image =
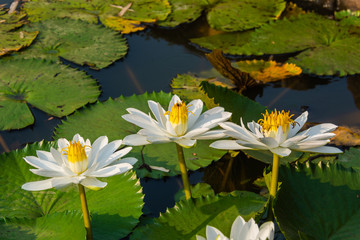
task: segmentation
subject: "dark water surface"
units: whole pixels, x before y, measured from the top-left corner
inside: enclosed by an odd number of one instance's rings
[[[206,58],[203,51],[188,44],[188,38],[197,37],[207,31],[202,20],[190,25],[182,26],[174,30],[170,30],[153,28],[146,31],[124,36],[128,39],[129,51],[125,58],[100,71],[92,70],[86,67],[80,67],[66,61],[64,63],[86,71],[89,75],[98,80],[102,93],[99,100],[104,101],[110,97],[115,98],[121,95],[129,96],[133,94],[140,94],[145,92],[160,91],[170,92],[170,81],[178,74],[191,72],[196,73],[212,69],[211,65]],[[257,101],[271,109],[275,108],[289,110],[297,115],[307,108],[309,112],[309,122],[331,122],[336,124],[360,127],[360,112],[354,99],[359,99],[358,103],[360,107],[360,98],[355,95],[360,93],[360,80],[358,76],[344,77],[320,77],[305,75],[271,84],[250,91]],[[60,123],[60,119],[52,117],[30,106],[35,118],[35,124],[22,130],[4,131],[0,132],[3,141],[11,150],[21,148],[26,144],[44,139],[51,141],[54,129]],[[173,177],[160,180],[142,179],[141,183],[145,196],[146,208],[152,216],[157,216],[160,211],[165,211],[167,207],[172,207],[174,203],[173,197],[180,187],[181,183],[181,177]],[[210,175],[201,170],[191,174],[190,181],[194,184],[202,180],[204,174]],[[239,163],[234,165],[234,173],[244,172],[244,164]],[[254,164],[255,174],[261,174],[262,166]],[[0,145],[0,151],[4,152],[4,145]],[[226,167],[226,162],[218,163]],[[0,3],[10,2],[1,0]]]

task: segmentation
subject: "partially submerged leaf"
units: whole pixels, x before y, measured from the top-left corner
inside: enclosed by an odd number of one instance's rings
[[[213,99],[209,98],[205,92],[200,88],[200,83],[203,81],[210,81],[209,79],[199,78],[196,77],[191,75],[183,74],[178,74],[176,78],[173,79],[170,85],[173,90],[172,91],[173,93],[177,95],[182,99],[187,101],[191,101],[193,99],[201,99],[205,104],[208,109],[212,108],[219,105],[214,103]]]
[[[76,132],[83,136],[91,140],[95,140],[99,136],[107,135],[110,140],[121,139],[130,134],[135,134],[140,128],[124,120],[121,116],[128,113],[126,109],[132,107],[140,110],[147,114],[151,112],[148,106],[148,100],[152,100],[161,104],[166,110],[173,95],[161,92],[159,93],[146,93],[142,95],[134,95],[130,97],[120,97],[114,100],[110,99],[108,101],[90,106],[89,108],[85,108],[69,117],[58,126],[55,133],[55,138],[65,137],[70,139]],[[180,174],[180,171],[175,143],[168,143],[164,144],[151,144],[144,147],[134,147],[130,154],[140,160],[134,165],[134,169],[139,177],[144,177],[161,178],[165,176],[172,176]],[[208,166],[213,161],[221,158],[225,151],[214,149],[209,147],[211,141],[205,140],[199,140],[195,147],[184,149],[185,161],[189,170],[196,170],[202,167]],[[170,170],[169,172],[154,169],[149,170],[148,165],[163,168]]]
[[[80,65],[89,65],[91,68],[98,69],[104,68],[125,56],[128,48],[126,43],[126,39],[122,37],[117,33],[99,25],[90,24],[85,22],[66,19],[56,19],[35,23],[25,29],[33,31],[38,29],[40,32],[36,44],[34,44],[20,55],[19,57],[26,58],[37,58],[57,60],[59,56],[76,63]]]
[[[233,31],[241,31],[258,27],[272,20],[277,19],[285,8],[286,3],[282,0],[245,0],[241,1],[235,0],[222,0],[212,8],[210,10],[207,16],[207,19],[211,27],[219,30],[232,32]]]
[[[172,10],[165,20],[161,21],[160,21],[156,24],[163,27],[174,27],[179,25],[183,23],[188,23],[192,22],[201,16],[202,11],[203,11],[208,4],[209,3],[205,0],[169,0]]]
[[[346,147],[355,146],[359,146],[360,144],[360,129],[356,128],[350,128],[343,126],[338,126],[336,130],[335,130],[332,132],[336,134],[336,136],[332,138],[330,143],[339,146],[348,146]]]
[[[71,113],[76,109],[90,102],[95,102],[100,93],[96,81],[92,79],[84,72],[78,71],[67,66],[40,60],[23,60],[1,61],[0,68],[0,130],[22,128],[32,124],[34,120],[32,115],[27,106],[28,103],[49,114],[59,117],[65,116]]]
[[[244,72],[239,69],[232,67],[230,60],[229,60],[223,56],[222,52],[219,50],[215,50],[210,53],[211,54],[206,54],[206,56],[212,65],[225,77],[231,80],[237,87],[240,93],[244,90],[251,87],[256,85],[257,83],[254,78],[251,77],[249,73]]]
[[[104,18],[103,16],[101,21],[104,25],[112,29],[120,32],[123,34],[128,34],[130,33],[144,30],[146,27],[145,25],[141,24],[141,22],[140,21],[124,19],[124,18],[117,16],[111,16]]]
[[[138,239],[145,239],[152,240],[165,239],[182,240],[195,239],[196,235],[205,236],[206,226],[209,225],[217,228],[227,236],[230,236],[230,232],[231,226],[236,217],[240,215],[247,221],[251,218],[255,218],[257,214],[263,210],[266,203],[266,199],[254,193],[242,191],[236,191],[229,194],[203,197],[190,200],[183,200],[175,204],[174,208],[169,209],[158,218],[154,219],[153,222],[146,225],[137,227],[129,238],[133,240]]]
[[[12,52],[17,51],[21,49],[29,46],[34,40],[37,36],[38,35],[38,31],[30,32],[22,31],[19,31],[15,32],[0,32],[0,56],[11,53]]]
[[[215,196],[215,192],[214,191],[210,185],[206,183],[199,183],[194,186],[192,184],[191,187],[190,185],[192,198],[199,198],[209,196]],[[185,200],[185,196],[184,189],[180,189],[175,195],[175,202],[179,202],[181,200]]]
[[[285,64],[274,62],[276,61],[253,60],[251,61],[248,60],[244,61],[235,62],[241,71],[244,71],[249,73],[251,77],[260,82],[264,83],[276,81],[283,79],[301,74],[302,70],[294,64],[284,63]]]
[[[2,32],[2,34],[6,34],[3,32],[8,32],[10,31],[18,28],[25,24],[27,22],[23,19],[26,17],[26,14],[17,14],[19,13],[8,14],[7,11],[3,11],[5,12],[0,12],[0,32]],[[0,9],[1,11],[1,7]]]

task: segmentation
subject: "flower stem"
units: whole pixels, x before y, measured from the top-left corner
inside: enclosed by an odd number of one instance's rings
[[[178,144],[176,144],[178,155],[179,164],[182,178],[183,183],[184,187],[185,197],[187,200],[191,198],[191,191],[188,177],[187,173],[187,169],[184,156],[183,148]]]
[[[88,208],[87,203],[84,186],[80,184],[78,184],[80,195],[81,202],[83,215],[84,220],[84,224],[87,232],[86,239],[89,240],[93,240],[92,231],[90,221],[89,212]]]
[[[223,180],[221,186],[221,190],[224,191],[225,191],[225,188],[229,178],[230,173],[234,160],[234,159],[235,158],[231,157],[228,162],[228,165],[226,169],[225,174],[223,178]]]
[[[278,155],[274,153],[273,156],[273,162],[271,176],[270,192],[270,196],[272,199],[275,198],[275,197],[277,191],[278,181],[278,177],[279,161],[279,157]]]

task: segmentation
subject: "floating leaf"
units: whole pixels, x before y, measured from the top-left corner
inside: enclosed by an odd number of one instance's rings
[[[242,118],[243,122],[247,122],[256,121],[262,117],[261,113],[265,113],[266,108],[260,104],[242,95],[223,87],[213,85],[205,81],[201,82],[201,86],[210,98],[214,98],[214,102],[225,108],[226,111],[232,112],[231,120],[235,123],[240,124],[240,117]]]
[[[338,162],[339,163],[345,167],[348,168],[352,168],[356,170],[360,171],[360,149],[355,148],[351,148],[348,150],[344,152],[346,153],[339,155]]]
[[[70,18],[74,20],[80,20],[95,24],[99,21],[97,16],[98,12],[95,7],[91,5],[92,1],[87,2],[86,0],[64,0],[60,1],[54,0],[37,0],[35,1],[27,1],[23,4],[22,9],[28,16],[29,21],[34,22],[42,21],[57,18]]]
[[[201,47],[212,50],[217,49],[221,50],[223,53],[227,54],[231,54],[235,55],[239,54],[242,50],[242,46],[250,40],[252,31],[245,31],[243,32],[223,33],[211,36],[190,39],[191,42],[200,46]]]
[[[240,93],[244,90],[251,87],[256,85],[257,83],[254,78],[251,77],[249,73],[244,72],[239,69],[233,67],[230,61],[226,58],[225,58],[220,50],[213,50],[213,52],[209,54],[206,54],[206,56],[210,62],[214,67],[216,69],[225,77],[229,79],[236,85],[238,90]]]
[[[276,81],[301,74],[302,70],[294,64],[284,63],[285,64],[278,63],[274,61],[254,60],[251,61],[248,60],[244,61],[235,62],[241,71],[248,72],[252,78],[263,83],[271,82]]]
[[[159,218],[153,220],[153,222],[144,226],[137,227],[129,239],[167,239],[180,240],[195,239],[196,235],[205,236],[206,224],[217,228],[227,236],[230,236],[230,232],[231,226],[236,217],[240,214],[247,222],[250,218],[254,218],[258,213],[264,209],[266,203],[266,199],[256,194],[249,192],[234,192],[230,194],[222,196],[209,196],[205,198],[199,198],[188,201],[184,200],[175,204],[174,208],[168,209],[166,213],[161,214]]]
[[[11,32],[1,33],[0,38],[0,56],[11,53],[12,52],[17,51],[25,47],[28,47],[34,40],[38,34],[38,31],[30,32],[22,31],[18,31],[16,32]]]
[[[166,0],[139,0],[131,2],[133,3],[130,8],[122,17],[126,19],[138,21],[143,22],[153,22],[156,20],[165,20],[170,13],[171,9],[169,2]],[[121,9],[122,8],[129,4],[129,0],[113,0],[110,5],[105,5],[100,16],[105,15],[106,17],[111,16],[117,16]]]
[[[264,24],[279,17],[281,13],[285,8],[286,4],[284,0],[245,0],[241,1],[235,0],[224,0],[214,6],[209,12],[207,16],[208,22],[212,28],[219,30],[231,32],[234,31],[241,31],[253,28],[259,27]]]
[[[142,95],[134,95],[130,97],[120,97],[115,100],[110,99],[103,103],[98,103],[82,110],[69,117],[58,126],[55,133],[55,138],[65,137],[71,139],[75,132],[86,138],[93,140],[102,135],[107,135],[110,140],[121,139],[130,134],[135,134],[140,128],[124,120],[121,116],[128,113],[126,109],[132,107],[140,110],[146,113],[150,112],[147,101],[152,100],[160,103],[166,110],[171,99],[172,95],[161,92],[159,93],[146,93]],[[168,143],[164,144],[153,144],[143,147],[134,147],[130,154],[140,160],[133,167],[139,177],[145,177],[160,178],[164,176],[172,176],[180,174],[177,152],[175,143]],[[214,160],[217,160],[226,152],[215,149],[209,147],[210,141],[199,140],[195,147],[184,149],[185,159],[188,169],[195,170],[207,166]],[[161,171],[154,169],[151,172],[142,166],[142,156],[146,165],[165,168],[171,171],[168,172]]]
[[[338,128],[334,131],[332,132],[336,134],[336,136],[331,139],[331,144],[334,144],[338,146],[359,146],[360,144],[360,129],[356,128],[350,128],[343,126],[338,126]]]
[[[209,98],[206,94],[200,87],[200,83],[203,81],[209,81],[208,79],[200,78],[195,77],[195,76],[184,74],[178,74],[176,78],[173,79],[170,85],[173,90],[172,91],[173,93],[177,95],[182,99],[187,101],[191,101],[193,99],[201,99],[205,104],[208,109],[218,106],[214,103],[213,99]]]
[[[341,180],[345,170],[350,178],[359,182],[359,176],[356,172],[342,169],[323,166],[319,167],[315,165],[306,167],[304,166],[297,168],[286,166],[280,167],[279,172],[279,179],[282,183],[275,200],[274,210],[276,219],[286,239],[292,240],[297,239],[358,239],[360,236],[360,231],[358,227],[358,222],[360,215],[360,211],[359,190],[352,190],[347,186],[338,186],[328,181],[321,180],[313,176],[314,169],[320,175],[327,175],[331,174],[331,179],[335,178]]]
[[[281,15],[280,18],[287,18],[297,16],[302,14],[306,14],[306,13],[303,9],[299,7],[294,3],[290,2],[286,2],[286,6],[285,9]]]
[[[7,11],[3,11],[3,12],[0,12],[0,32],[8,32],[15,29],[20,27],[24,24],[27,22],[23,19],[26,17],[26,14],[19,14],[15,13],[11,14],[8,14]],[[1,7],[0,10],[1,11]]]
[[[76,109],[90,102],[95,102],[100,93],[96,81],[90,78],[86,73],[70,68],[66,66],[41,60],[31,60],[24,60],[2,61],[0,65],[0,130],[23,128],[33,123],[34,119],[30,111],[27,106],[28,103],[49,114],[60,117],[70,114]]]
[[[119,34],[99,25],[89,24],[85,22],[66,19],[56,19],[35,23],[25,29],[33,31],[37,30],[41,31],[38,37],[37,42],[21,54],[20,57],[27,58],[39,58],[56,60],[59,56],[76,63],[82,65],[86,64],[95,69],[100,69],[108,66],[117,60],[120,59],[126,55],[127,49],[126,39],[122,38]]]
[[[101,21],[104,25],[112,29],[120,32],[123,34],[128,34],[130,33],[144,30],[147,27],[144,25],[142,25],[140,21],[124,19],[124,18],[116,16],[110,16],[106,18],[102,18]]]
[[[191,188],[191,192],[192,198],[197,198],[209,196],[215,196],[215,192],[214,191],[210,185],[206,183],[199,183],[194,186],[191,185],[190,188]],[[175,201],[177,202],[181,200],[185,200],[185,196],[184,189],[180,189],[175,195]]]
[[[160,20],[157,24],[163,27],[174,27],[179,25],[183,23],[188,23],[192,22],[201,16],[201,14],[204,9],[208,4],[209,3],[205,0],[169,0],[172,10],[165,20],[161,21]]]
[[[21,189],[22,184],[31,181],[35,181],[43,179],[43,178],[29,171],[32,167],[23,160],[23,157],[35,155],[37,150],[42,150],[49,151],[50,147],[56,147],[55,142],[41,142],[26,146],[23,150],[18,150],[5,154],[0,155],[0,169],[2,177],[0,181],[0,190],[1,194],[0,207],[0,216],[2,219],[6,218],[6,223],[0,224],[0,229],[15,227],[22,229],[36,235],[38,239],[64,239],[64,235],[75,236],[70,239],[78,239],[85,238],[85,233],[82,222],[81,206],[78,192],[75,189],[67,188],[61,191],[53,189],[32,192]],[[92,224],[94,235],[96,239],[118,239],[124,237],[129,234],[139,221],[143,203],[140,183],[133,172],[130,171],[126,173],[104,179],[108,184],[105,188],[99,191],[87,191],[88,206],[92,216]],[[58,233],[53,233],[60,228],[63,230]],[[23,219],[27,221],[19,221],[16,219]],[[69,210],[74,212],[68,213]]]

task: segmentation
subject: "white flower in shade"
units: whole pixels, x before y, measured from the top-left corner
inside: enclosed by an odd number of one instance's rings
[[[209,130],[219,125],[218,123],[223,122],[230,118],[231,113],[227,112],[226,113],[222,107],[215,107],[201,114],[203,107],[203,102],[199,99],[191,101],[187,106],[177,95],[174,95],[169,104],[168,111],[164,110],[159,103],[149,100],[148,103],[149,107],[155,118],[154,120],[150,114],[148,115],[134,108],[127,108],[128,114],[122,116],[124,119],[142,128],[137,134],[130,135],[124,138],[124,144],[138,146],[153,143],[158,143],[175,142],[184,147],[190,147],[194,145],[197,139],[217,139],[225,136],[224,134],[224,130]]]
[[[341,153],[342,151],[335,147],[325,146],[335,134],[330,132],[337,128],[337,126],[330,123],[320,124],[303,131],[299,132],[307,120],[308,112],[302,113],[299,117],[294,120],[291,119],[292,115],[283,111],[277,111],[275,110],[269,114],[267,111],[257,123],[253,121],[247,124],[249,131],[244,125],[241,118],[241,126],[230,122],[220,123],[219,125],[226,130],[225,134],[235,139],[236,140],[220,140],[213,143],[210,146],[217,149],[236,150],[268,150],[275,154],[284,157],[289,155],[292,150],[306,152],[329,153]]]
[[[230,239],[231,240],[273,240],[274,236],[274,223],[270,221],[266,222],[261,225],[260,229],[253,219],[251,219],[247,222],[240,216],[238,216],[233,223],[231,228]],[[226,236],[223,235],[221,231],[214,227],[207,225],[206,230],[206,238],[196,235],[197,240],[230,240]]]
[[[88,188],[96,190],[105,187],[108,183],[97,180],[97,177],[107,177],[123,173],[132,168],[132,165],[136,163],[137,159],[131,157],[120,159],[133,148],[129,147],[116,151],[122,143],[122,140],[118,140],[108,143],[108,138],[105,136],[100,137],[91,145],[89,139],[85,140],[77,133],[71,142],[63,138],[58,140],[58,150],[51,148],[50,152],[44,151],[37,151],[37,157],[33,156],[28,156],[24,158],[27,163],[37,169],[29,169],[32,173],[45,177],[52,177],[49,179],[25,183],[22,187],[24,190],[33,191],[43,190],[51,188],[62,188],[72,184],[80,184]]]

